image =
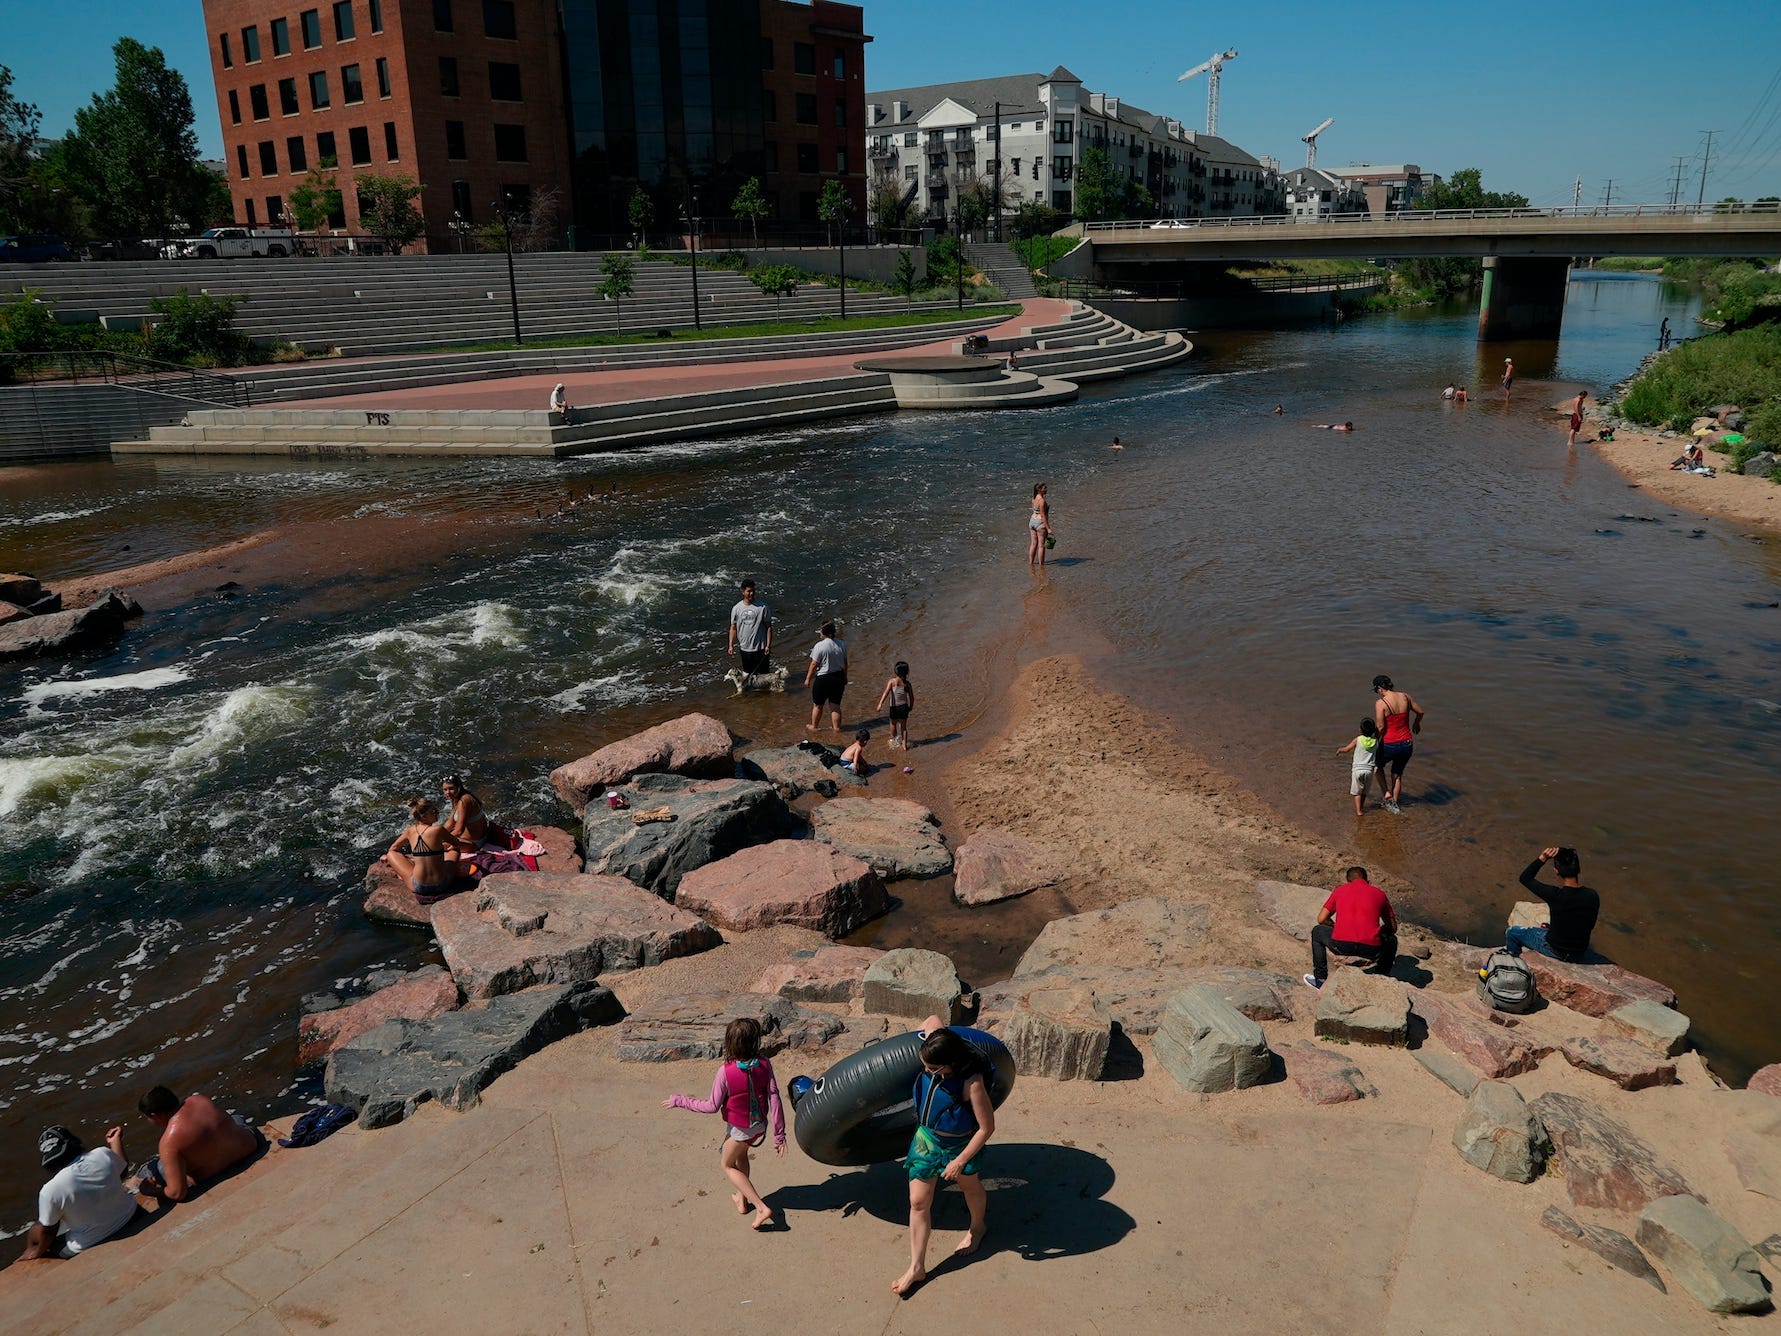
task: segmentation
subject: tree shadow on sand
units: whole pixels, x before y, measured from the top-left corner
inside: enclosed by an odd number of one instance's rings
[[[984,1153],[982,1181],[988,1195],[989,1237],[974,1259],[992,1251],[1008,1251],[1030,1261],[1092,1253],[1111,1246],[1135,1229],[1135,1221],[1124,1210],[1102,1199],[1115,1181],[1114,1171],[1104,1158],[1075,1147],[1032,1143],[992,1143]],[[836,1170],[824,1182],[783,1188],[770,1194],[771,1205],[789,1215],[801,1211],[840,1211],[845,1217],[863,1211],[890,1224],[905,1225],[908,1219],[908,1179],[901,1163],[890,1162],[859,1169]],[[965,1231],[970,1221],[960,1190],[944,1183],[933,1208],[936,1233]],[[931,1269],[934,1274],[965,1262],[961,1259]]]

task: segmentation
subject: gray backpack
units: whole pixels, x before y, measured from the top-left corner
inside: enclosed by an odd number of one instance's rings
[[[1497,950],[1490,955],[1480,973],[1478,992],[1480,999],[1497,1011],[1520,1014],[1532,1010],[1540,998],[1532,973],[1519,957],[1505,950]]]

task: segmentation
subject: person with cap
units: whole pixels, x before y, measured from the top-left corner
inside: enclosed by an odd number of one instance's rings
[[[1501,385],[1506,397],[1511,394],[1514,377],[1514,366],[1511,358],[1505,356]]]
[[[261,1132],[245,1120],[226,1111],[205,1095],[194,1093],[182,1098],[162,1085],[151,1088],[139,1101],[138,1110],[161,1130],[158,1153],[141,1166],[139,1189],[143,1194],[171,1201],[183,1201],[195,1187],[252,1157],[269,1144]]]
[[[66,1127],[55,1124],[40,1131],[38,1145],[42,1169],[51,1176],[40,1191],[37,1218],[29,1227],[27,1244],[19,1259],[70,1258],[114,1235],[132,1219],[139,1208],[135,1196],[124,1187],[123,1180],[127,1167],[120,1126],[107,1129],[104,1147],[87,1150],[79,1137]]]

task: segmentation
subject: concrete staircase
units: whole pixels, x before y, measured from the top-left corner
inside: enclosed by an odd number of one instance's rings
[[[1038,295],[1029,270],[1024,263],[1006,243],[969,243],[962,248],[967,261],[978,269],[1006,296],[1017,299],[1033,298]]]
[[[1050,379],[1081,383],[1158,369],[1186,360],[1193,347],[1180,333],[1143,333],[1080,302],[1074,302],[1062,320],[1028,327],[1017,336],[990,339],[985,350],[990,357],[1014,353],[1018,370]],[[962,340],[957,349],[966,351]]]

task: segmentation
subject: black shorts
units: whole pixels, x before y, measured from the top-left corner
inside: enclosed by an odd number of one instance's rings
[[[765,650],[752,651],[744,650],[738,650],[738,656],[742,670],[746,673],[753,674],[759,674],[767,672],[769,667],[769,653]]]
[[[894,705],[889,706],[888,716],[891,721],[905,721],[909,716],[911,707],[907,705]]]
[[[814,704],[819,707],[826,704],[839,708],[848,681],[845,672],[817,674],[812,683],[812,699]]]
[[[1380,770],[1388,770],[1394,776],[1401,776],[1413,753],[1413,742],[1383,744],[1379,745],[1377,765]]]

